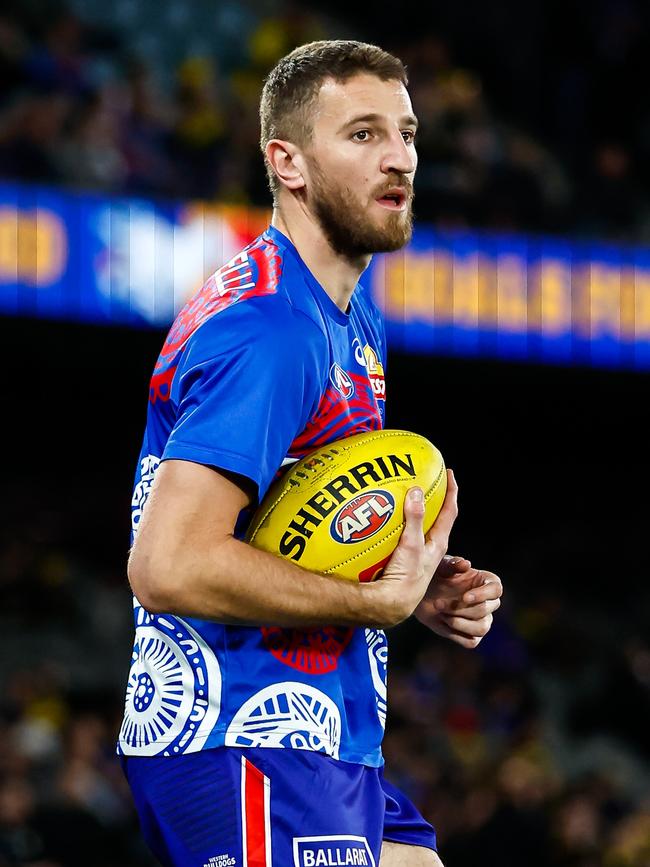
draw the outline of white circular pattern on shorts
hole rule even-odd
[[[366,628],[365,635],[368,648],[370,667],[376,698],[377,711],[381,724],[385,728],[387,708],[387,676],[388,644],[386,634],[381,630]]]
[[[136,632],[131,669],[128,677],[124,717],[119,738],[120,750],[126,754],[152,755],[191,752],[201,749],[219,717],[221,690],[221,672],[215,655],[199,635],[182,619],[168,615],[152,616],[135,602]]]
[[[297,682],[282,682],[266,687],[247,700],[236,713],[227,731],[225,741],[226,746],[249,747],[284,747],[322,752],[338,760],[341,737],[341,721],[339,709],[329,696],[309,685]]]

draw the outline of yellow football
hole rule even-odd
[[[271,487],[253,517],[246,538],[253,546],[288,559],[311,571],[335,575],[349,580],[370,581],[379,575],[396,547],[404,526],[403,505],[407,491],[416,484],[423,489],[425,502],[424,529],[429,530],[438,515],[446,493],[447,479],[444,461],[438,449],[425,438],[414,433],[397,430],[381,430],[355,435],[330,443],[297,462]]]

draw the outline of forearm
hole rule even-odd
[[[450,474],[445,503],[425,543],[423,528],[424,503],[421,488],[414,488],[404,502],[405,528],[380,580],[364,584],[305,571],[297,565],[234,539],[232,532],[237,516],[249,501],[245,492],[226,478],[203,466],[181,461],[164,461],[159,469],[140,522],[129,560],[129,579],[136,598],[151,613],[168,613],[225,623],[252,625],[305,626],[330,625],[390,627],[409,617],[420,601],[446,549],[450,529],[457,514],[455,482]]]
[[[174,570],[167,578],[134,581],[133,569],[129,572],[136,595],[145,606],[156,611],[232,624],[254,625],[305,626],[324,624],[356,626],[390,626],[402,619],[402,613],[395,610],[398,606],[387,604],[385,591],[378,583],[362,584],[309,572],[287,561],[229,537],[208,548],[196,547],[182,558],[173,558]]]

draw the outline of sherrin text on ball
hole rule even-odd
[[[425,504],[424,531],[428,530],[435,521],[445,497],[447,480],[445,465],[440,451],[425,438],[414,433],[397,430],[380,430],[354,435],[324,446],[296,463],[271,487],[255,514],[248,531],[247,540],[254,546],[290,560],[309,570],[334,575],[350,580],[369,581],[378,576],[397,545],[404,526],[403,507],[407,491],[414,486],[422,487]]]

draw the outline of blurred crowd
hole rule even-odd
[[[635,624],[618,609],[605,613],[582,603],[578,620],[571,600],[549,588],[524,596],[511,586],[491,632],[476,651],[461,650],[410,621],[392,632],[389,714],[385,750],[389,777],[410,795],[436,827],[446,867],[475,867],[479,852],[482,864],[516,867],[650,867],[650,653],[646,613]],[[0,866],[25,865],[32,867],[141,867],[155,863],[143,848],[129,794],[114,753],[132,640],[131,601],[119,547],[102,541],[107,524],[100,506],[88,508],[84,481],[67,483],[68,507],[60,508],[57,488],[41,484],[38,497],[25,481],[7,492],[14,518],[3,521],[0,551],[0,834]],[[104,496],[105,508],[119,513],[119,505]]]
[[[298,43],[329,37],[375,39],[401,56],[408,66],[414,104],[421,121],[416,217],[447,227],[471,227],[571,234],[642,243],[650,238],[650,110],[639,85],[650,40],[646,6],[639,0],[607,0],[587,5],[588,28],[579,6],[536,3],[537,16],[507,15],[507,2],[472,13],[470,1],[463,21],[412,28],[407,38],[381,30],[382,19],[349,25],[291,0],[262,4],[120,1],[109,9],[94,0],[79,0],[68,6],[61,0],[7,0],[0,15],[0,173],[3,177],[132,195],[195,198],[268,205],[269,199],[258,143],[258,99],[263,78],[275,61]]]
[[[591,607],[581,587],[549,588],[544,577],[560,570],[556,561],[545,562],[532,534],[512,555],[529,588],[526,594],[511,586],[492,632],[474,652],[460,650],[410,623],[393,631],[386,755],[389,776],[411,796],[437,828],[446,867],[474,867],[478,863],[509,867],[650,867],[650,651],[647,608],[637,601],[608,605],[608,574]],[[77,0],[74,6],[42,0],[6,0],[0,12],[0,177],[116,194],[268,204],[268,192],[258,148],[257,106],[261,81],[275,60],[298,43],[330,36],[373,39],[374,33],[283,0],[256,14],[254,4],[121,0],[106,8],[97,0]],[[650,238],[650,104],[641,85],[650,32],[643,3],[602,0],[585,5],[548,3],[567,24],[535,43],[516,14],[506,22],[486,3],[473,25],[486,28],[486,49],[468,58],[451,23],[427,34],[417,27],[409,39],[377,31],[377,40],[403,57],[409,68],[413,100],[421,121],[417,214],[441,226],[560,232],[644,243]],[[124,572],[128,526],[106,530],[119,514],[128,522],[128,483],[119,504],[89,460],[89,479],[47,482],[39,454],[26,476],[5,492],[0,529],[0,867],[144,867],[155,863],[142,845],[130,797],[114,755],[132,643],[131,599]],[[512,41],[511,76],[488,55],[498,32]],[[570,529],[587,551],[595,547],[587,527]],[[179,35],[173,42],[154,41],[153,23]],[[139,14],[151,15],[151,32],[137,23]],[[209,27],[227,36],[216,44]],[[494,14],[493,31],[481,15]],[[581,22],[586,34],[572,42]]]
[[[389,775],[411,795],[437,829],[441,855],[447,867],[474,867],[478,863],[508,867],[646,867],[650,864],[650,783],[646,734],[650,708],[650,646],[639,639],[616,659],[622,679],[614,681],[596,667],[604,664],[604,649],[587,636],[580,651],[584,661],[567,671],[567,656],[578,637],[568,617],[563,623],[552,598],[540,598],[533,608],[511,601],[495,622],[492,633],[473,654],[421,636],[414,651],[413,625],[408,625],[411,648],[406,665],[392,669],[389,695],[391,715],[384,748]],[[625,730],[624,714],[631,714],[638,724],[634,739]],[[606,706],[622,701],[614,722]],[[590,675],[585,669],[590,658]]]

